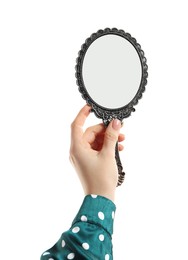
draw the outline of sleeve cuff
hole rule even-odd
[[[106,230],[109,233],[110,237],[113,233],[113,226],[116,208],[115,204],[110,200],[102,196],[92,194],[85,196],[85,197],[79,211],[78,212],[75,218],[72,223],[72,227],[76,223],[86,221],[84,222],[92,223],[101,227]]]

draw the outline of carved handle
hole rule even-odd
[[[117,187],[121,185],[124,181],[125,176],[125,172],[123,172],[123,167],[120,159],[118,147],[118,142],[116,143],[115,152],[115,156],[116,162],[118,169],[118,180]],[[110,122],[110,120],[104,120],[103,118],[103,122],[106,127],[107,127]]]
[[[118,147],[118,141],[116,144],[115,153],[115,157],[118,169],[118,180],[117,187],[121,185],[124,181],[125,176],[125,172],[123,172],[123,167],[120,159]]]

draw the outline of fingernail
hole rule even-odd
[[[112,123],[112,125],[113,129],[118,130],[121,128],[121,121],[117,119],[114,119]]]

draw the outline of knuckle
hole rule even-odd
[[[94,131],[92,126],[88,127],[86,130],[88,133],[93,132],[94,132]]]
[[[107,131],[106,134],[106,138],[111,141],[116,142],[117,141],[117,137],[114,133]]]
[[[70,127],[72,128],[70,129],[74,129],[75,127],[75,121],[72,122]]]

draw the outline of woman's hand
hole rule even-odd
[[[108,198],[114,201],[115,191],[118,179],[118,171],[115,158],[115,150],[116,142],[119,141],[120,142],[124,140],[124,135],[120,134],[121,122],[116,119],[111,122],[110,123],[107,128],[102,124],[95,125],[88,128],[84,133],[82,128],[84,124],[86,119],[90,113],[91,108],[86,104],[81,110],[73,122],[71,126],[71,136],[70,159],[74,166],[79,177],[85,193],[85,195],[90,194],[97,194]],[[119,151],[123,150],[123,146],[119,144]]]

